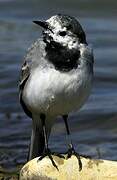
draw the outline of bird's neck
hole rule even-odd
[[[46,54],[48,60],[56,67],[54,68],[61,71],[65,71],[67,72],[73,69],[77,68],[78,64],[78,62],[80,55],[80,51],[77,49],[70,49],[66,47],[64,47],[60,44],[53,41],[49,43],[47,41],[46,46],[46,52],[47,56]]]

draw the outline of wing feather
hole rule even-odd
[[[19,86],[19,99],[25,113],[31,118],[32,118],[32,114],[30,110],[29,112],[29,110],[24,102],[22,97],[23,91],[25,84],[27,81],[30,75],[30,69],[28,64],[26,60],[25,60],[23,65],[22,66],[20,79]]]
[[[31,73],[31,69],[35,67],[40,64],[42,64],[43,58],[44,55],[43,55],[45,48],[45,43],[40,39],[39,39],[31,46],[32,47],[28,49],[28,52],[24,60],[24,62],[21,69],[21,73],[19,85],[19,94],[20,102],[26,114],[30,117],[32,117],[32,114],[28,109],[26,105],[23,100],[22,94],[23,94],[24,87]]]

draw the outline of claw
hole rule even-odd
[[[77,152],[74,151],[73,155],[75,155],[77,157],[79,166],[79,171],[83,170],[82,169],[82,162],[80,156]]]
[[[43,159],[44,157],[48,156],[49,157],[51,161],[53,166],[59,171],[59,170],[54,160],[53,159],[52,155],[58,156],[60,158],[64,158],[65,160],[65,157],[64,156],[60,154],[55,152],[51,152],[50,149],[46,149],[43,155],[39,157],[38,161]]]
[[[52,152],[52,155],[59,156],[57,157],[65,159],[65,157],[59,153],[55,152]]]
[[[73,155],[77,157],[79,166],[79,171],[83,170],[82,169],[82,163],[80,157],[80,155],[76,152],[75,151],[73,147],[68,149],[68,151],[67,155],[68,153],[67,158],[68,159]]]

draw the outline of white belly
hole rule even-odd
[[[78,110],[82,105],[89,95],[90,89],[91,87],[92,75],[84,70],[83,72],[79,69],[74,70],[68,73],[69,72],[61,72],[57,71],[52,68],[44,69],[40,71],[39,67],[33,72],[33,76],[32,77],[31,75],[25,87],[25,89],[23,93],[23,97],[24,101],[30,110],[30,111],[38,114],[42,113],[49,114],[53,116],[62,115],[70,112],[74,110]]]

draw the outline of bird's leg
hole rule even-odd
[[[71,137],[70,132],[67,120],[68,119],[68,115],[63,115],[63,117],[65,124],[66,129],[68,138],[69,138],[68,150],[67,154],[68,152],[67,159],[69,158],[73,155],[75,155],[77,157],[79,166],[79,171],[82,170],[82,163],[80,157],[80,155],[76,152],[75,151],[72,141],[70,135]]]
[[[50,159],[54,167],[58,170],[58,168],[56,164],[53,159],[52,154],[49,148],[48,147],[48,142],[46,128],[45,120],[46,118],[45,114],[41,114],[40,117],[42,123],[42,127],[44,136],[45,144],[45,148],[44,152],[39,158],[39,160],[41,160],[45,157],[48,156]]]

